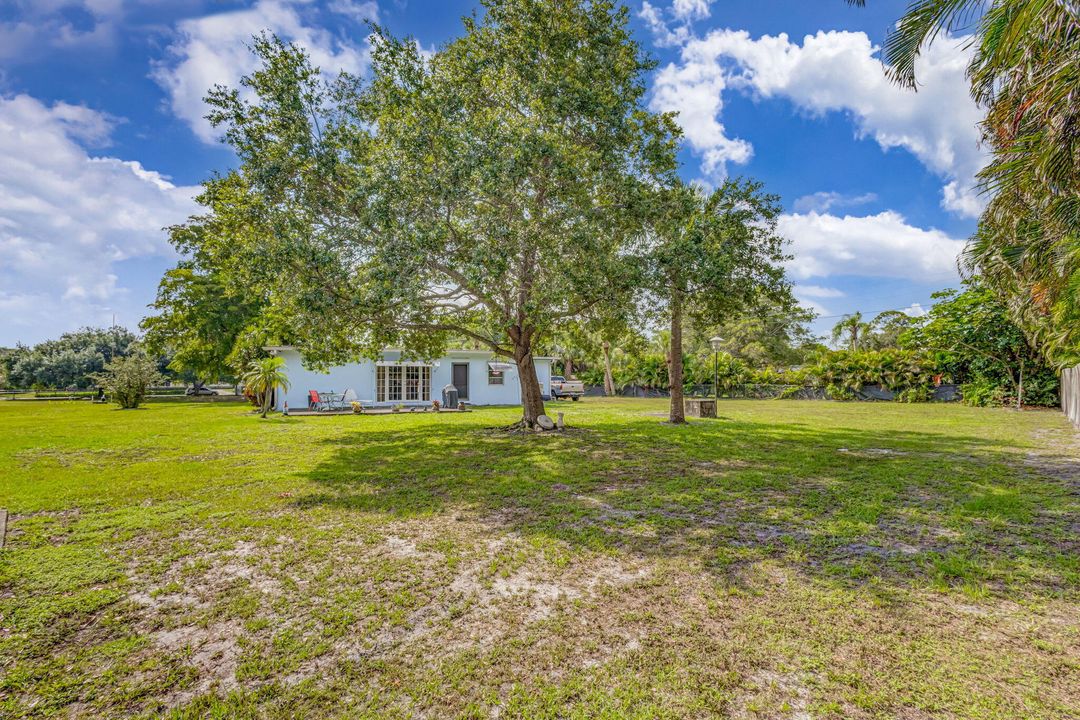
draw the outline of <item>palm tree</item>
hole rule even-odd
[[[269,411],[274,390],[280,388],[287,391],[290,386],[288,378],[283,369],[285,364],[284,358],[278,357],[269,357],[252,361],[243,377],[246,389],[259,399],[261,407],[261,417],[265,418]]]
[[[871,330],[871,325],[863,321],[861,311],[846,316],[835,325],[832,331],[832,339],[835,344],[846,338],[845,345],[853,352],[861,348],[866,342],[867,337]]]
[[[980,173],[981,187],[993,196],[964,257],[968,271],[977,272],[1007,303],[1013,318],[1049,359],[1059,364],[1080,362],[1080,151],[1080,103],[1075,99],[1080,82],[1080,3],[1073,0],[914,0],[884,44],[884,58],[892,78],[905,86],[916,87],[916,59],[944,31],[971,29],[975,52],[967,70],[974,98],[988,110],[982,126],[983,141],[992,152],[990,164]],[[863,6],[866,0],[847,0],[850,4]]]

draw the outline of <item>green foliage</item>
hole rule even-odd
[[[287,391],[290,386],[290,382],[284,369],[285,365],[284,357],[268,357],[252,361],[243,377],[245,388],[250,394],[256,398],[261,410],[261,415],[264,419],[269,411],[274,391],[279,388]]]
[[[670,330],[670,423],[684,422],[682,387],[686,380],[682,360],[684,352],[682,338],[684,317],[689,317],[699,326],[715,325],[748,308],[763,302],[795,305],[783,269],[785,240],[775,231],[781,208],[778,198],[765,192],[761,183],[742,179],[727,179],[720,187],[709,193],[697,186],[678,183],[657,193],[658,213],[651,226],[652,246],[646,258],[645,282],[650,293],[662,301]],[[687,368],[691,378],[696,369]]]
[[[870,324],[870,332],[866,342],[871,349],[895,349],[901,347],[901,340],[907,330],[918,324],[918,319],[902,311],[890,310],[879,313]]]
[[[1056,373],[1039,352],[1032,348],[1020,327],[1012,320],[1008,308],[995,291],[977,277],[966,280],[962,291],[947,290],[934,294],[935,304],[919,323],[904,333],[901,340],[905,347],[916,349],[936,357],[936,363],[957,382],[971,385],[980,405],[998,397],[1015,402],[1023,378],[1024,391],[1022,401],[1030,404],[1057,405],[1058,382]],[[989,392],[990,385],[999,388],[1000,392]]]
[[[240,284],[229,281],[230,268],[225,260],[216,257],[216,251],[227,248],[229,243],[190,243],[190,233],[196,230],[204,234],[212,231],[213,223],[209,222],[172,229],[171,240],[180,252],[192,251],[193,259],[183,260],[174,268],[166,272],[159,285],[157,297],[152,306],[159,313],[143,319],[142,328],[146,331],[145,344],[151,351],[171,353],[169,367],[178,372],[190,374],[194,379],[211,380],[233,377],[259,352],[258,343],[261,315],[266,304],[259,295],[244,290]],[[250,342],[254,334],[256,343]]]
[[[1080,362],[1080,215],[1077,211],[1080,181],[1080,105],[1076,101],[1076,88],[1080,79],[1080,8],[1071,0],[914,0],[884,43],[884,59],[893,78],[906,86],[915,87],[917,58],[946,30],[970,35],[973,49],[967,71],[974,98],[987,109],[982,125],[983,142],[990,154],[990,162],[980,173],[981,186],[992,196],[966,252],[965,262],[1004,298],[1010,317],[1017,322],[1042,356],[1059,367]],[[863,5],[865,0],[848,0],[853,4]]]
[[[851,351],[824,352],[811,367],[807,368],[806,377],[815,385],[824,389],[828,397],[835,399],[853,399],[867,385],[878,385],[896,394],[896,399],[905,402],[917,402],[932,399],[934,381],[942,373],[934,358],[913,350]]]
[[[921,403],[933,401],[934,394],[933,389],[927,385],[921,385],[919,386],[906,388],[897,392],[894,399],[898,402],[907,403]]]
[[[11,387],[9,379],[12,364],[17,350],[9,348],[0,348],[0,390]]]
[[[754,367],[785,367],[803,363],[814,340],[807,326],[814,317],[814,313],[798,305],[793,298],[783,296],[777,299],[762,298],[756,303],[730,315],[719,324],[699,329],[696,336],[700,339],[702,352],[709,351],[707,339],[712,333],[723,338],[722,350]]]
[[[977,376],[969,382],[961,384],[961,390],[963,401],[967,405],[979,407],[999,407],[1007,402],[1006,390],[999,382],[984,376]]]
[[[163,379],[158,370],[157,362],[139,349],[126,356],[117,357],[106,364],[102,372],[93,374],[92,380],[103,388],[111,400],[124,409],[137,409],[145,398],[148,388],[161,383]]]
[[[63,334],[59,339],[42,342],[32,347],[20,346],[10,351],[3,364],[7,369],[7,385],[16,388],[66,388],[70,387],[87,388],[92,384],[92,376],[103,371],[108,363],[131,352],[136,335],[121,327],[112,327],[107,329],[89,328]]]
[[[836,323],[832,330],[831,337],[834,344],[841,344],[848,350],[853,352],[864,348],[868,336],[872,329],[871,325],[863,321],[861,311],[846,316]]]

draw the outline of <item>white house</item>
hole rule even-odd
[[[496,357],[489,351],[451,350],[435,361],[403,360],[401,351],[387,349],[377,361],[367,360],[333,367],[325,373],[304,368],[300,351],[293,346],[272,346],[266,348],[271,354],[283,358],[291,388],[286,392],[278,392],[275,403],[277,409],[282,410],[286,401],[291,409],[307,409],[310,390],[321,393],[343,393],[351,389],[365,405],[427,405],[434,399],[442,399],[442,387],[451,384],[457,388],[459,399],[473,405],[507,405],[520,404],[520,386],[516,364]],[[534,361],[542,395],[549,396],[552,357],[536,357]]]

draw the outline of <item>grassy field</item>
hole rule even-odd
[[[720,419],[677,429],[663,424],[663,401],[591,400],[560,406],[574,427],[563,435],[510,436],[488,429],[516,419],[511,408],[462,414],[256,419],[235,406],[160,404],[132,412],[75,403],[0,403],[0,506],[11,513],[0,565],[0,717],[697,718],[1080,718],[1080,467],[1076,437],[1059,414],[939,406],[769,401],[723,402]]]

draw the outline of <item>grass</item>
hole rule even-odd
[[[662,423],[662,401],[589,399],[562,406],[574,428],[562,435],[510,436],[487,429],[514,420],[513,409],[488,409],[468,414],[256,419],[237,406],[162,404],[131,412],[75,403],[0,403],[0,506],[11,511],[6,548],[0,551],[0,717],[609,718],[1074,718],[1080,716],[1080,484],[1074,435],[1059,414],[940,406],[774,401],[723,402],[721,419],[675,428]]]

